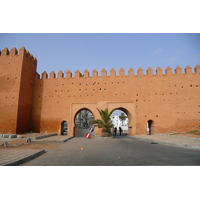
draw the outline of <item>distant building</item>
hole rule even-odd
[[[123,131],[128,131],[128,118],[126,118],[122,123],[122,120],[120,120],[119,115],[115,115],[111,117],[111,120],[114,125],[115,128],[116,126],[119,131],[119,127],[121,127]]]
[[[88,129],[90,126],[89,127],[89,122],[91,119],[95,119],[94,118],[91,112],[87,110],[83,110],[79,112],[76,116],[75,120],[76,128],[84,129]]]

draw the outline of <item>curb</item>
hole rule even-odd
[[[5,138],[10,138],[8,139],[17,138],[17,135],[15,134],[0,134],[0,137]]]
[[[46,143],[63,143],[75,137],[73,136],[70,137],[59,141],[57,140],[34,140],[31,142],[40,142],[43,143],[41,142]],[[44,138],[39,138],[42,139]]]
[[[20,159],[12,161],[2,165],[3,166],[17,166],[33,159],[45,153],[46,152],[45,149],[41,149],[43,150],[40,150],[32,154]]]
[[[34,140],[42,139],[47,137],[56,136],[58,134],[55,133],[53,134],[51,134],[39,136],[33,137],[33,141]]]
[[[65,142],[75,137],[73,136],[70,137],[60,142]]]

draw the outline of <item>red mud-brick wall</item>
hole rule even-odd
[[[0,132],[3,133],[16,133],[17,121],[18,104],[19,98],[19,94],[21,78],[21,72],[22,60],[23,58],[19,55],[18,54],[17,50],[14,48],[9,51],[7,48],[6,48],[1,51],[0,60]]]
[[[133,134],[146,134],[146,124],[148,120],[154,120],[154,133],[160,133],[183,132],[191,130],[199,130],[200,108],[200,102],[199,98],[200,90],[200,73],[199,75],[200,66],[196,65],[194,73],[189,65],[183,70],[177,66],[174,73],[170,67],[166,68],[164,73],[160,67],[157,68],[155,75],[149,66],[145,75],[143,69],[139,68],[136,75],[132,67],[126,76],[123,68],[120,70],[119,75],[116,75],[116,71],[112,69],[109,76],[104,68],[99,76],[96,70],[93,71],[91,77],[86,69],[84,72],[84,76],[80,78],[80,73],[77,69],[74,78],[69,70],[65,75],[61,71],[56,75],[54,71],[49,74],[44,72],[41,77],[37,76],[35,83],[34,103],[35,121],[40,117],[39,125],[35,124],[35,126],[40,127],[40,132],[60,132],[59,128],[62,121],[67,121],[69,124],[69,129],[71,133],[74,131],[74,119],[78,111],[84,108],[89,109],[94,114],[98,105],[102,102],[121,102],[121,108],[126,110],[123,105],[128,102],[134,103],[133,106],[134,107],[130,114],[134,130]],[[72,112],[72,106],[76,104],[84,106]],[[95,117],[99,117],[97,113]]]
[[[96,108],[101,109],[109,108],[110,110],[121,109],[128,115],[129,121],[129,135],[147,134],[147,123],[149,120],[153,121],[153,130],[150,134],[161,133],[184,132],[192,130],[200,130],[200,65],[196,66],[193,71],[191,67],[187,66],[183,69],[177,66],[174,72],[169,66],[164,70],[158,67],[155,72],[149,67],[146,72],[140,67],[136,73],[130,68],[127,74],[122,67],[117,75],[115,69],[111,69],[108,75],[106,68],[99,73],[95,68],[90,75],[88,70],[83,71],[83,77],[78,70],[74,74],[69,70],[64,74],[61,70],[56,74],[53,70],[50,74],[43,72],[40,76],[36,71],[36,66],[37,62],[23,47],[18,55],[15,48],[9,52],[7,49],[2,50],[0,58],[0,67],[1,73],[0,77],[1,105],[0,115],[1,119],[0,124],[0,132],[9,132],[9,130],[18,132],[22,132],[30,130],[45,133],[61,133],[61,125],[63,121],[68,121],[68,135],[74,135],[75,121],[76,114],[83,109],[87,109],[91,111],[96,119],[100,117]]]
[[[37,61],[25,48],[21,48],[20,51],[21,56],[23,56],[23,61],[22,65],[21,78],[19,94],[18,113],[17,117],[18,115],[17,121],[18,119],[17,128],[17,133],[22,133],[30,131],[32,131],[32,122],[31,124],[32,116],[33,94],[34,88],[34,78],[36,74]]]
[[[191,66],[186,66],[184,72],[178,65],[175,70],[176,71],[172,75],[172,70],[169,66],[163,73],[161,68],[157,68],[155,76],[152,74],[150,67],[147,71],[147,75],[143,75],[141,72],[140,79],[136,86],[135,94],[136,98],[136,102],[137,134],[144,134],[146,127],[143,125],[149,120],[153,120],[155,127],[155,133],[161,133],[184,132],[200,129],[200,101],[199,97],[200,91],[200,66],[197,65],[193,74]]]
[[[25,48],[21,48],[19,52],[13,47],[10,51],[6,48],[1,51],[0,60],[0,133],[13,133],[22,132],[30,130],[30,124],[32,101],[33,82],[31,77],[34,71],[36,71],[36,62],[32,71],[26,68],[32,66],[34,66],[26,58],[26,52]]]

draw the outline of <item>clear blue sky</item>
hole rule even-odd
[[[163,68],[163,72],[168,65],[174,70],[177,65],[181,66],[184,69],[186,65],[190,65],[193,69],[197,64],[200,64],[200,34],[196,33],[187,34],[181,33],[178,34],[172,33],[165,34],[161,33],[142,33],[90,33],[60,33],[62,34],[54,33],[32,33],[34,34],[26,33],[24,34],[20,33],[14,34],[16,33],[0,33],[0,50],[6,47],[10,49],[15,46],[18,49],[24,46],[38,61],[37,71],[40,75],[44,71],[51,72],[53,69],[56,73],[60,70],[64,71],[71,70],[74,77],[74,72],[79,69],[82,74],[85,69],[88,69],[91,74],[94,69],[98,69],[99,75],[104,67],[109,73],[112,68],[116,69],[117,73],[122,66],[125,70],[126,75],[131,66],[136,72],[139,67],[142,67],[146,74],[146,70],[149,66],[153,68],[155,74],[155,69],[159,66]]]

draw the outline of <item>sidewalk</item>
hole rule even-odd
[[[0,166],[16,166],[28,161],[29,160],[30,160],[45,153],[45,150],[43,149],[39,150],[33,149],[1,149],[0,152]]]
[[[43,139],[34,139],[33,142],[50,142],[54,143],[67,142],[65,141],[69,140],[73,138],[73,136],[63,135],[56,135],[56,136],[41,138]]]
[[[27,138],[20,139],[14,138],[0,138],[0,144],[3,145],[0,149],[0,166],[16,166],[21,164],[41,155],[46,152],[43,148],[47,148],[48,145],[49,147],[49,143],[61,143],[65,142],[70,139],[74,137],[66,135],[58,135],[52,134],[51,136],[45,135],[47,136],[27,137],[31,139],[31,141],[28,146]],[[4,147],[4,142],[7,142],[7,148]],[[41,147],[42,145],[42,149],[40,149]],[[35,146],[40,146],[38,147]]]
[[[182,136],[161,134],[156,134],[158,135],[146,135],[130,136],[126,136],[129,137],[131,139],[136,139],[140,140],[147,141],[154,143],[162,144],[167,145],[179,147],[182,147],[187,148],[200,150],[200,137],[198,136],[195,137],[195,136],[192,137]]]

